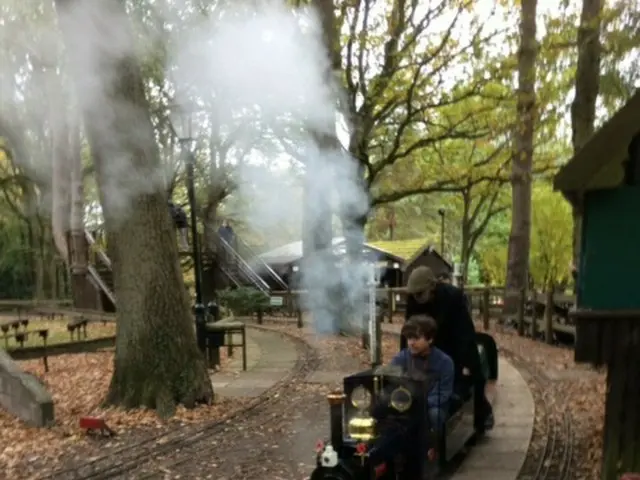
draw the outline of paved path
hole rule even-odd
[[[258,396],[284,378],[287,374],[293,370],[298,358],[298,353],[294,343],[277,332],[248,328],[246,332],[247,350],[247,371],[242,371],[242,352],[239,347],[234,350],[234,354],[228,367],[229,372],[214,373],[211,377],[214,390],[220,397],[247,397]]]
[[[496,420],[496,425],[483,441],[472,449],[460,468],[453,477],[454,480],[490,479],[495,480],[515,480],[525,460],[531,437],[535,413],[535,407],[531,393],[525,381],[520,374],[507,360],[500,358],[499,369],[499,379],[497,383],[496,396],[494,403],[494,412]]]

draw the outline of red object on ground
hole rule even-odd
[[[324,446],[324,441],[320,440],[318,440],[316,444],[316,451],[317,453],[321,453],[324,449],[325,445]]]
[[[625,473],[621,476],[620,480],[640,480],[640,473]]]
[[[433,461],[437,459],[437,453],[435,449],[434,448],[430,448],[427,453],[428,459],[429,461]]]
[[[112,436],[116,433],[109,428],[104,419],[96,417],[90,417],[80,417],[79,424],[80,428],[88,432],[98,432],[103,435],[108,436]]]
[[[374,472],[375,478],[378,478],[382,476],[386,473],[387,469],[387,467],[386,462],[375,467]]]

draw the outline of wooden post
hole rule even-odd
[[[364,322],[361,322],[362,329],[361,338],[361,348],[365,350],[369,350],[370,345],[369,338],[369,334],[367,326]]]
[[[517,314],[518,336],[524,336],[525,328],[525,313],[526,293],[526,289],[524,286],[518,293]]]
[[[388,315],[388,320],[390,324],[393,322],[393,314],[395,309],[394,300],[394,295],[392,287],[388,287],[387,289],[387,293]]]
[[[294,314],[295,310],[293,306],[293,298],[292,293],[290,288],[288,288],[285,294],[286,303],[288,312],[288,316],[292,317]]]
[[[545,298],[544,322],[545,328],[545,339],[546,343],[551,344],[553,343],[553,325],[554,295],[554,291],[553,286],[549,286],[546,293]]]
[[[538,300],[538,295],[536,291],[532,291],[532,315],[530,328],[530,332],[531,338],[535,340],[537,336],[538,330],[537,304]]]
[[[260,325],[264,324],[263,323],[263,313],[262,308],[258,308],[257,313],[257,323]]]
[[[375,364],[380,366],[383,362],[382,353],[382,332],[383,314],[381,311],[380,314],[376,315],[375,322],[376,320],[375,337]]]
[[[488,332],[490,325],[490,288],[487,287],[483,290],[482,295],[482,306],[483,326],[484,330]]]
[[[297,327],[299,328],[303,328],[303,316],[302,311],[299,307],[299,305],[298,305],[296,310],[297,316]]]

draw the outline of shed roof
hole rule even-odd
[[[386,241],[370,242],[369,245],[383,251],[400,258],[403,263],[402,269],[405,269],[410,265],[421,255],[427,251],[432,255],[434,255],[441,259],[450,269],[452,267],[449,262],[443,258],[441,254],[435,250],[429,242],[423,238],[421,239],[402,240]]]
[[[628,157],[627,149],[632,139],[640,130],[640,92],[636,92],[626,104],[594,134],[584,147],[565,165],[560,170],[554,178],[554,188],[568,194],[597,189],[615,188],[622,183],[624,176],[624,168],[623,163]]]
[[[272,265],[282,265],[296,262],[302,258],[303,252],[302,241],[295,241],[276,248],[258,255],[266,263]],[[384,256],[384,260],[397,261],[404,261],[392,253],[379,248],[369,243],[364,243],[364,253],[373,252],[375,256]],[[344,253],[345,247],[345,237],[336,237],[331,241],[334,248],[334,253],[339,254]]]
[[[393,240],[368,242],[369,245],[382,251],[387,252],[401,259],[406,262],[429,245],[424,239],[413,239],[409,240]]]

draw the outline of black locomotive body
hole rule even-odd
[[[448,406],[446,422],[439,432],[429,419],[427,400],[427,394],[436,378],[411,378],[390,366],[357,373],[344,378],[343,391],[328,394],[330,409],[330,439],[317,445],[317,465],[311,476],[311,480],[420,480],[437,478],[451,460],[476,436],[474,419],[475,413],[472,384],[467,378],[456,379],[454,394]],[[481,333],[478,337],[478,347],[486,376],[491,380],[497,379],[497,351],[495,343],[491,337]]]

